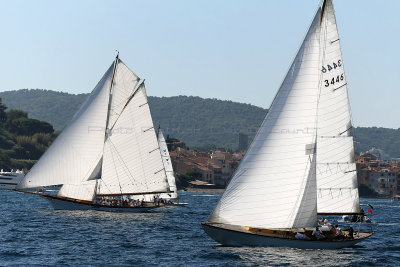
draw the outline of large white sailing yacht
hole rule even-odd
[[[353,245],[372,235],[372,232],[357,231],[355,235],[346,237],[340,236],[333,230],[322,227],[323,238],[317,239],[312,235],[317,225],[317,214],[332,215],[359,214],[360,210],[353,142],[351,116],[344,65],[333,5],[331,0],[324,0],[316,13],[303,42],[264,120],[247,152],[215,208],[203,226],[206,233],[222,245],[281,246],[300,248],[339,248]]]
[[[160,149],[149,108],[144,81],[140,81],[139,77],[135,74],[117,56],[86,101],[75,115],[71,121],[17,187],[18,190],[38,194],[49,200],[55,209],[93,209],[111,211],[120,211],[137,212],[154,208],[160,205],[157,201],[146,201],[142,196],[169,193],[169,187]]]

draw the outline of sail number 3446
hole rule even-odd
[[[325,83],[325,87],[330,87],[328,86],[333,85],[338,82],[343,81],[344,77],[344,74],[340,74],[342,75],[336,75],[338,76],[331,78],[333,79],[325,80],[324,81]],[[329,64],[328,63],[325,68],[325,66],[322,66],[322,72],[325,73],[332,70],[342,66],[342,61],[340,60],[338,60],[336,64],[336,62],[333,62],[333,67]]]

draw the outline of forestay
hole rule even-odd
[[[346,79],[333,5],[330,0],[325,2],[324,13],[321,24],[321,53],[322,63],[320,67],[321,83],[321,91],[318,108],[317,169],[317,181],[318,213],[328,214],[334,214],[359,213],[360,211],[356,166],[354,156],[354,150],[350,107],[349,103]]]
[[[315,226],[317,221],[317,202],[315,168],[315,155],[317,102],[319,93],[320,57],[320,20],[321,8],[319,8],[302,44],[263,122],[245,156],[208,221],[262,228],[286,228]]]

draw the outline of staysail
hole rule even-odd
[[[168,182],[170,193],[168,193],[169,198],[176,198],[178,197],[176,183],[173,168],[171,160],[166,141],[162,132],[160,128],[158,131],[158,141],[164,166]]]
[[[322,63],[320,67],[321,81],[321,90],[318,107],[317,170],[317,182],[318,214],[346,214],[359,213],[360,209],[356,167],[354,155],[353,134],[350,109],[346,79],[340,43],[334,11],[333,5],[331,0],[327,0],[324,4],[324,15],[321,22],[321,55]]]
[[[315,226],[317,222],[317,196],[315,171],[316,165],[316,159],[315,155],[317,102],[319,93],[320,35],[320,22],[321,8],[319,8],[300,48],[261,126],[241,163],[230,182],[208,221],[236,225],[265,228],[286,228]]]

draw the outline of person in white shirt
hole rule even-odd
[[[336,236],[336,230],[334,226],[330,223],[329,223],[327,219],[324,220],[324,225],[328,226],[329,229],[331,233],[335,234]]]

